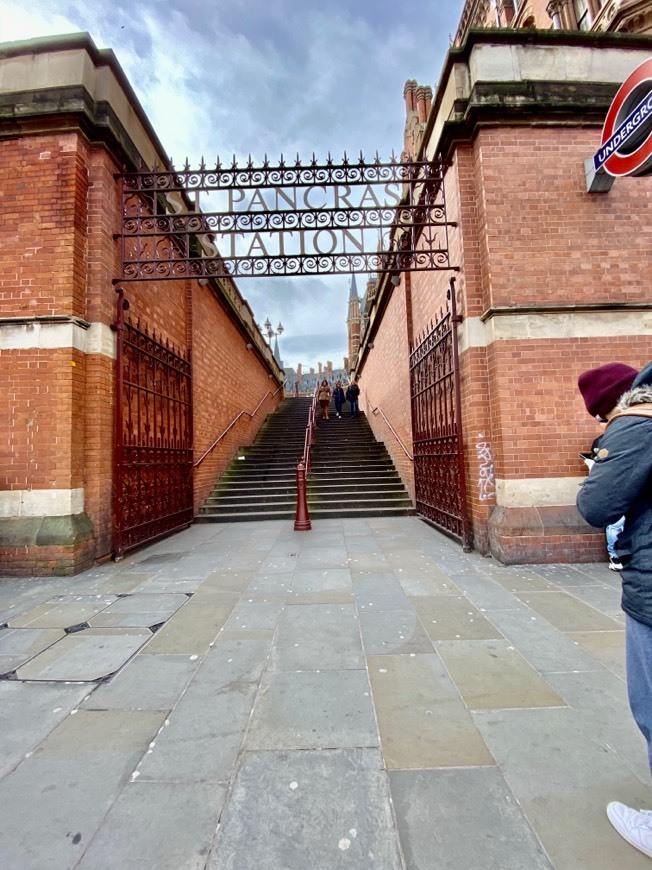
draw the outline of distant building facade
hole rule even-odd
[[[466,0],[455,37],[455,46],[461,45],[469,31],[476,28],[549,29],[571,31],[652,34],[652,0]]]

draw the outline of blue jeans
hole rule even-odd
[[[359,399],[349,399],[350,409],[350,414],[352,418],[358,416],[359,408]]]
[[[627,685],[630,708],[637,724],[647,742],[649,767],[652,773],[652,628],[639,622],[626,614],[626,663]]]
[[[625,519],[623,515],[617,522],[606,527],[606,536],[607,550],[610,557],[618,557],[614,546],[619,535],[623,531]]]

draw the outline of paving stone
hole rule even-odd
[[[435,567],[431,569],[404,569],[400,567],[395,567],[394,572],[407,596],[412,597],[458,594],[459,590],[449,575]]]
[[[388,572],[391,567],[383,553],[379,551],[373,552],[355,552],[350,549],[348,556],[348,565],[353,577],[360,574],[364,574],[382,572]]]
[[[19,656],[25,661],[47,648],[66,635],[63,629],[40,629],[22,628],[20,629],[8,629],[0,630],[0,656]]]
[[[379,610],[405,610],[411,607],[410,603],[400,582],[393,573],[380,572],[369,576],[358,576],[352,581],[357,605],[360,611],[372,608]]]
[[[492,576],[474,570],[457,573],[455,577],[456,589],[461,593],[482,613],[489,611],[513,608],[515,603],[514,594],[494,580]]]
[[[226,784],[182,783],[162,783],[137,781],[126,786],[111,809],[87,851],[78,865],[76,870],[115,870],[119,867],[131,870],[204,870],[210,848],[226,793]]]
[[[335,567],[326,569],[297,569],[294,574],[290,593],[287,599],[288,604],[313,604],[346,603],[354,601],[351,573],[348,568]]]
[[[604,614],[613,618],[621,617],[621,588],[616,589],[606,584],[596,583],[592,584],[580,585],[572,587],[569,591],[573,596],[591,607],[599,610]]]
[[[556,671],[579,670],[591,671],[595,669],[595,660],[563,633],[545,620],[518,604],[511,610],[492,610],[487,614],[496,627],[540,673],[547,673]]]
[[[434,641],[446,640],[497,639],[501,637],[500,631],[464,596],[460,595],[415,597],[410,599],[429,637]]]
[[[150,654],[160,653],[179,654],[184,653],[201,655],[205,654],[228,618],[233,609],[230,605],[226,606],[207,607],[203,598],[192,599],[176,614],[175,618],[162,627],[151,640],[144,652]]]
[[[404,610],[376,610],[369,608],[359,611],[360,628],[366,655],[394,654],[432,653],[433,645],[412,607]]]
[[[484,567],[482,573],[486,573],[493,581],[499,584],[511,593],[524,592],[556,591],[560,588],[549,579],[543,577],[520,566],[515,570],[506,566]]]
[[[505,776],[506,780],[555,867],[576,870],[603,868],[649,868],[649,859],[632,849],[615,831],[606,818],[605,807],[610,800],[620,800],[632,806],[652,807],[652,791],[644,786],[627,768],[620,759],[603,745],[575,711],[569,708],[476,712],[474,718]]]
[[[149,748],[139,769],[140,779],[144,781],[175,782],[228,782],[248,725],[257,688],[257,684],[233,681],[227,688],[216,691],[209,683],[191,684],[169,716],[165,726]]]
[[[23,680],[90,681],[98,680],[116,672],[133,654],[151,638],[151,632],[143,630],[126,630],[115,633],[108,629],[97,628],[69,634],[19,668],[17,672],[17,678]]]
[[[247,548],[245,552],[229,553],[221,562],[220,567],[220,571],[241,573],[247,571],[259,571],[265,560],[265,553]]]
[[[169,711],[174,707],[182,693],[202,662],[197,657],[166,655],[137,656],[124,668],[109,681],[95,688],[92,693],[82,705],[83,709],[111,709],[156,710]]]
[[[323,546],[315,546],[301,551],[297,563],[297,569],[302,570],[322,570],[327,567],[329,571],[335,569],[344,569],[349,568],[349,558],[346,551],[339,552]]]
[[[571,632],[567,634],[571,640],[589,653],[621,679],[625,679],[625,635],[624,630],[601,632]]]
[[[273,632],[252,632],[250,638],[244,633],[222,633],[204,658],[193,679],[193,684],[205,684],[218,691],[240,682],[258,682],[266,666],[274,634]],[[258,637],[261,633],[265,637]]]
[[[467,706],[472,710],[524,707],[544,707],[563,706],[565,702],[553,689],[507,641],[484,641],[438,643],[437,650]]]
[[[600,668],[593,672],[573,672],[550,674],[548,679],[566,701],[577,713],[580,720],[595,739],[600,741],[623,760],[645,785],[650,785],[650,773],[645,742],[629,710],[625,681]]]
[[[285,603],[277,598],[273,599],[251,602],[241,600],[234,608],[224,625],[224,631],[237,630],[264,630],[275,629],[279,622]]]
[[[390,771],[390,784],[402,847],[408,870],[460,870],[464,868],[494,868],[502,870],[554,870],[543,849],[516,800],[498,770],[486,767],[454,770]]]
[[[277,598],[284,600],[291,594],[293,579],[293,573],[268,573],[258,572],[242,592],[242,598],[246,601],[254,601],[262,598],[266,599]]]
[[[379,743],[366,670],[329,670],[318,672],[268,672],[263,676],[247,739],[247,749],[299,749],[365,747],[377,747]]]
[[[298,553],[291,555],[269,555],[263,560],[258,569],[259,573],[271,574],[276,573],[284,574],[291,573],[296,566],[298,558]]]
[[[140,593],[152,594],[159,593],[171,593],[184,594],[189,596],[194,594],[200,587],[203,580],[198,578],[194,579],[176,578],[167,574],[161,574],[159,573],[144,581],[137,586],[134,591]]]
[[[143,566],[148,568],[154,566],[158,569],[162,566],[167,566],[176,562],[181,558],[183,552],[158,552],[139,560],[133,567],[138,570],[141,570]]]
[[[353,604],[327,604],[311,605],[305,604],[287,608],[280,621],[271,657],[270,668],[276,670],[360,669],[365,667],[358,622]]]
[[[380,732],[383,755],[388,769],[491,765],[495,763],[489,751],[438,656],[434,654],[409,656],[368,656],[369,675]]]
[[[0,745],[0,778],[16,766],[26,754],[34,750],[45,737],[77,707],[90,690],[87,685],[58,685],[50,683],[24,683],[12,681],[0,681],[0,733],[2,737]]]
[[[3,818],[0,828],[0,853],[3,867],[14,870],[59,870],[75,866],[117,796],[129,779],[145,749],[155,736],[163,721],[161,713],[80,711],[75,715],[69,715],[41,744],[32,755],[0,781],[0,801]]]
[[[536,592],[532,593],[520,593],[516,596],[533,610],[562,631],[605,630],[612,630],[618,627],[615,621],[594,608],[584,604],[566,592]]]
[[[332,751],[247,753],[239,769],[208,866],[208,870],[330,870],[369,870],[373,867],[385,870],[402,870],[403,866],[390,808],[386,776],[382,771],[378,752],[373,750],[340,749]]]
[[[231,592],[241,594],[247,589],[250,584],[258,575],[256,571],[249,571],[241,572],[217,570],[208,575],[201,585],[201,592],[212,590],[216,592],[230,593]]]
[[[72,600],[53,599],[9,621],[9,626],[15,628],[23,627],[38,628],[57,628],[64,629],[88,621],[88,619],[102,611],[116,600],[115,596],[92,595],[76,597]]]

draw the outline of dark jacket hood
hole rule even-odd
[[[635,405],[652,403],[652,362],[645,366],[635,379],[630,390],[623,394],[618,404],[618,410],[624,410]]]

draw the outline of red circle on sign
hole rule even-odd
[[[633,106],[629,106],[621,117],[623,107],[636,88],[648,81],[652,82],[652,57],[638,66],[620,87],[613,100],[604,123],[601,144],[608,142]],[[622,155],[615,151],[604,163],[604,169],[613,176],[621,176],[634,174],[637,170],[641,169],[652,156],[652,129],[639,147],[630,154]],[[649,90],[652,91],[652,83]]]

